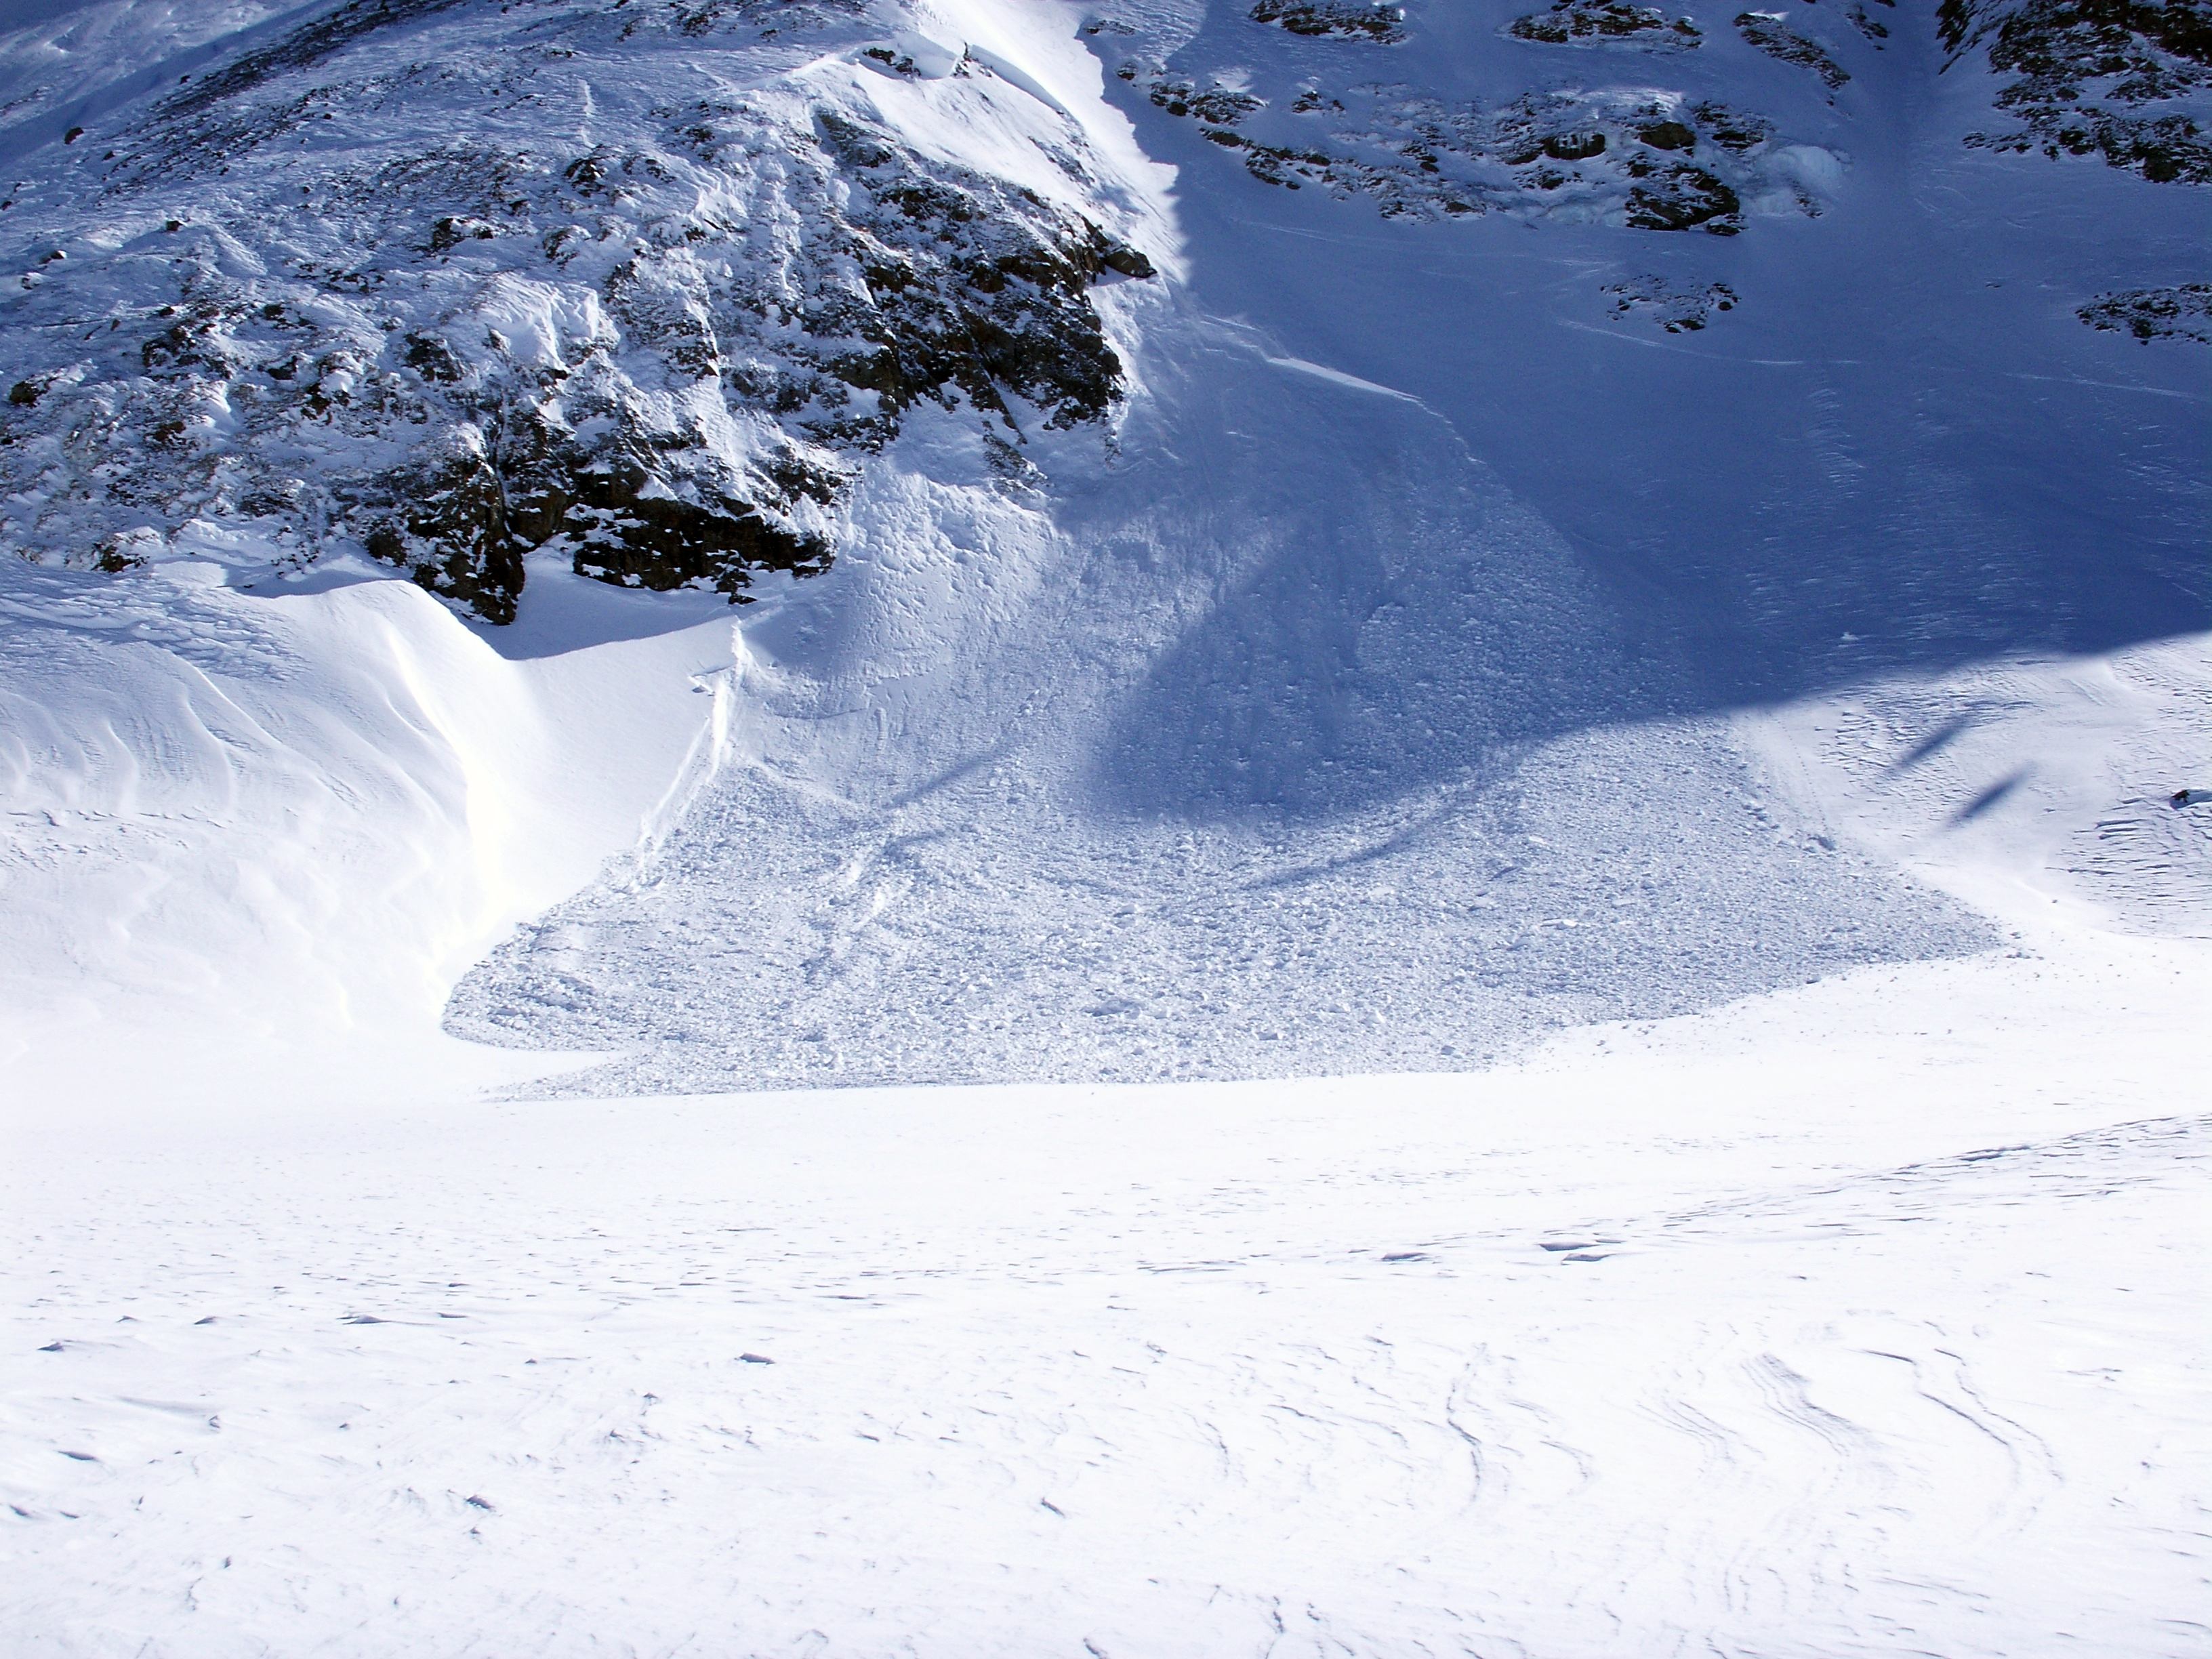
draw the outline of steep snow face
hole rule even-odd
[[[11,264],[6,325],[16,347],[0,464],[6,546],[25,556],[117,572],[161,559],[195,523],[240,530],[285,568],[364,550],[495,622],[512,621],[530,549],[555,545],[583,573],[632,586],[708,586],[737,597],[763,568],[810,575],[828,566],[859,459],[890,441],[917,403],[959,408],[999,468],[1019,477],[1025,431],[1097,422],[1123,394],[1122,367],[1089,295],[1097,281],[1150,276],[1151,261],[1123,238],[1160,229],[1060,100],[1025,72],[994,73],[988,48],[927,48],[903,13],[769,3],[590,9],[360,0],[306,20],[42,153],[2,220]]]

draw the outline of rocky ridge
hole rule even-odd
[[[2158,338],[2185,339],[2212,345],[2212,283],[2191,283],[2166,288],[2140,289],[2103,295],[2077,310],[2082,321],[2099,330],[2124,331],[2142,343]]]
[[[2212,149],[2203,122],[2212,118],[2212,6],[2197,0],[1942,0],[1938,24],[1954,61],[1976,46],[1984,49],[1990,70],[2010,78],[1995,97],[1996,106],[2021,123],[2013,131],[1976,134],[1969,142],[1983,148],[2050,156],[2095,156],[2154,183],[2212,183]]]
[[[1080,131],[1065,122],[1049,155],[1057,191],[921,153],[875,116],[871,85],[927,83],[988,122],[998,100],[1034,101],[963,52],[902,50],[856,9],[757,0],[575,9],[451,0],[356,0],[54,155],[0,218],[12,374],[0,417],[0,545],[29,558],[121,571],[177,551],[217,549],[295,569],[349,550],[374,556],[494,623],[512,618],[530,550],[559,549],[581,574],[631,586],[710,586],[739,600],[759,573],[826,568],[852,479],[921,403],[958,412],[1009,476],[1023,475],[1027,433],[1100,421],[1121,395],[1122,369],[1089,295],[1097,282],[1151,275],[1150,261],[1097,222]]]
[[[1841,165],[1832,151],[1789,137],[1774,118],[1711,95],[1670,70],[1703,46],[1706,32],[1690,17],[1605,0],[1562,0],[1550,9],[1515,17],[1500,32],[1525,58],[1527,90],[1504,100],[1454,100],[1377,68],[1414,69],[1399,58],[1430,14],[1363,8],[1360,26],[1292,25],[1272,3],[1254,9],[1249,20],[1308,37],[1289,61],[1199,72],[1139,17],[1095,19],[1085,32],[1103,45],[1117,35],[1129,40],[1115,73],[1170,115],[1194,119],[1206,140],[1238,157],[1255,180],[1287,189],[1316,186],[1341,199],[1370,199],[1386,217],[1442,220],[1496,213],[1528,221],[1611,224],[1635,229],[1737,234],[1752,215],[1817,216]],[[1832,90],[1849,77],[1821,47],[1761,17],[1746,13],[1738,25],[1759,50],[1812,69]],[[1620,83],[1561,78],[1557,48],[1603,48],[1611,58],[1638,58],[1653,76]]]
[[[271,36],[169,88],[58,131],[1,203],[0,547],[32,560],[121,572],[177,554],[295,570],[347,556],[376,560],[495,623],[513,617],[529,552],[555,550],[582,574],[624,586],[712,587],[740,602],[763,572],[812,574],[836,556],[854,480],[923,405],[952,411],[1004,480],[1033,481],[1028,436],[1107,420],[1125,382],[1091,289],[1152,272],[1071,119],[1055,120],[1004,66],[843,0],[625,0],[580,8],[532,0],[355,0]],[[1083,30],[1121,78],[1266,185],[1367,202],[1395,219],[1508,218],[1733,236],[1759,216],[1817,216],[1850,162],[1804,106],[1735,83],[1748,52],[1787,65],[1848,132],[1851,76],[1892,39],[1890,0],[1705,15],[1612,0],[1570,0],[1490,22],[1522,89],[1468,100],[1411,80],[1446,18],[1421,5],[1261,0],[1203,35],[1233,40],[1237,64],[1141,10],[1093,15]],[[2098,157],[2154,184],[2212,182],[2203,127],[2212,28],[2204,0],[1945,0],[1937,21],[1954,64],[1979,52],[2015,129],[1972,135],[1981,149]],[[903,138],[872,101],[886,87],[917,89],[988,126],[1022,106],[1031,168],[975,165]],[[1613,295],[1614,314],[1685,332],[1729,307],[1665,285]],[[2082,310],[2094,325],[2194,338],[2187,289],[2178,309]],[[57,124],[73,106],[44,85],[9,102]]]

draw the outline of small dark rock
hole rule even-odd
[[[1392,5],[1360,4],[1355,0],[1260,0],[1249,15],[1255,22],[1278,24],[1288,32],[1309,37],[1340,36],[1393,45],[1406,39],[1403,9]]]
[[[442,384],[455,383],[462,378],[463,366],[447,343],[434,336],[416,331],[407,334],[404,362],[426,380]]]
[[[1656,175],[1650,185],[1639,185],[1631,191],[1626,206],[1626,223],[1632,228],[1680,231],[1700,227],[1715,234],[1735,234],[1741,228],[1738,216],[1741,202],[1735,191],[1714,175],[1686,164],[1676,164]]]

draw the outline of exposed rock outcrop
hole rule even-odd
[[[1514,20],[1507,30],[1515,40],[1543,45],[1626,46],[1645,51],[1677,51],[1694,48],[1702,43],[1702,31],[1686,16],[1668,17],[1659,9],[1627,3],[1626,0],[1557,0],[1548,11],[1526,15]]]
[[[708,586],[738,600],[762,571],[811,574],[830,565],[850,483],[920,404],[957,410],[1018,450],[1029,433],[1101,420],[1121,396],[1122,372],[1090,293],[1106,276],[1150,276],[1151,261],[1094,220],[1079,139],[1051,157],[1072,186],[1058,195],[919,152],[874,117],[854,76],[766,74],[750,92],[694,61],[702,42],[773,68],[804,67],[866,22],[836,9],[752,3],[502,15],[440,0],[361,0],[173,93],[64,179],[94,194],[117,240],[88,239],[22,278],[15,334],[52,346],[0,409],[0,544],[31,558],[109,567],[195,521],[226,526],[296,565],[354,546],[495,623],[512,618],[532,549],[559,549],[581,574],[629,586]],[[576,145],[572,124],[526,117],[576,96],[578,64],[594,66],[595,143]],[[947,58],[981,112],[995,93],[988,67]],[[611,107],[626,65],[654,90]],[[425,59],[423,28],[449,30],[452,51]]]
[[[2139,289],[2104,295],[2077,310],[2080,319],[2100,330],[2124,331],[2142,343],[2160,338],[2185,339],[2212,345],[2212,283],[2192,283],[2167,288]]]
[[[1152,101],[1171,114],[1194,117],[1210,140],[1238,154],[1255,179],[1292,189],[1315,184],[1340,197],[1370,197],[1385,216],[1437,219],[1499,212],[1530,218],[1595,219],[1640,229],[1734,234],[1741,228],[1747,199],[1758,196],[1787,211],[1818,214],[1819,202],[1771,163],[1780,150],[1770,123],[1711,102],[1693,104],[1644,88],[1531,94],[1499,106],[1451,106],[1402,87],[1360,86],[1334,95],[1310,87],[1289,107],[1327,124],[1313,144],[1266,143],[1236,130],[1264,103],[1247,92],[1159,78],[1146,88]]]
[[[2021,124],[2011,131],[1977,134],[1968,142],[1991,149],[2099,157],[2152,182],[2212,183],[2212,143],[2203,136],[2204,94],[2212,85],[2212,3],[2194,0],[1943,0],[1938,13],[1942,34],[1955,56],[1979,44],[1992,71],[2011,77],[1994,101]]]
[[[1747,43],[1770,58],[1810,70],[1832,91],[1848,82],[1850,77],[1822,44],[1790,27],[1771,15],[1748,11],[1737,15],[1734,23]]]

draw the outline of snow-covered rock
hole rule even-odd
[[[722,3],[574,9],[358,0],[307,18],[222,66],[100,119],[20,185],[0,229],[14,248],[11,390],[0,458],[5,547],[29,558],[118,572],[159,556],[164,538],[195,519],[246,526],[292,568],[364,550],[495,622],[511,621],[531,550],[553,544],[584,574],[657,589],[696,583],[739,598],[760,569],[813,574],[830,564],[857,464],[891,440],[916,402],[959,408],[1009,476],[1020,476],[1025,430],[1100,421],[1123,395],[1123,370],[1089,295],[1093,283],[1152,274],[1125,234],[1153,232],[1070,116],[957,47],[923,66],[857,8]]]
[[[0,30],[0,1058],[22,1334],[0,1411],[11,1656],[1000,1655],[2106,1656],[2179,1659],[2199,1644],[2203,1124],[2172,1115],[2201,1054],[2212,849],[2212,601],[2204,586],[2209,199],[2190,167],[2201,4],[1624,2],[879,0],[21,0]]]

